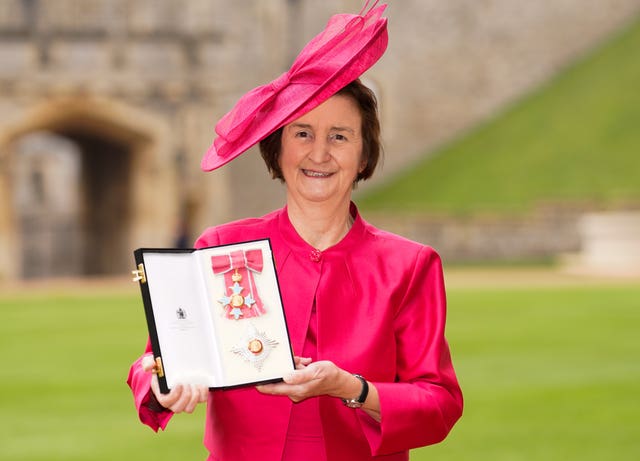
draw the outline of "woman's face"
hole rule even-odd
[[[279,161],[286,185],[288,198],[292,199],[301,204],[308,202],[350,201],[352,188],[357,175],[364,167],[362,159],[362,150],[361,115],[355,102],[349,96],[335,95],[311,111],[283,128],[281,150]]]

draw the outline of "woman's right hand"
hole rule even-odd
[[[161,393],[158,382],[157,376],[154,372],[155,370],[155,361],[151,355],[146,355],[142,361],[142,367],[145,372],[154,373],[151,381],[151,389],[155,397],[159,404],[175,413],[185,412],[192,413],[198,404],[207,401],[209,391],[208,387],[204,385],[188,384],[178,384],[172,388],[168,394]]]

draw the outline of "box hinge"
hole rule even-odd
[[[137,267],[137,270],[132,270],[133,279],[131,279],[135,282],[145,283],[147,282],[144,268],[144,264],[140,263]]]
[[[161,357],[156,357],[155,360],[155,365],[153,371],[160,378],[164,377],[164,373],[162,361]]]

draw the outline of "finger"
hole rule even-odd
[[[169,407],[165,405],[165,401],[167,400],[167,396],[166,394],[162,394],[159,387],[158,379],[156,375],[151,376],[151,389],[158,402],[167,408]]]
[[[274,385],[270,384],[265,384],[267,385],[258,385],[254,388],[260,392],[264,394],[272,394],[272,389]]]
[[[193,384],[189,385],[190,391],[190,399],[186,406],[184,411],[187,413],[192,413],[195,409],[199,402],[200,397],[200,393],[197,385]]]
[[[183,385],[179,384],[172,388],[168,394],[163,394],[158,390],[156,394],[156,398],[160,404],[166,408],[174,410],[172,408],[182,395],[183,391]],[[154,376],[153,380],[157,382],[157,378]]]
[[[199,397],[199,402],[207,402],[209,394],[209,390],[207,386],[200,386],[199,389],[200,399]]]
[[[310,390],[308,388],[306,385],[289,385],[287,391],[285,395],[289,397],[295,404],[306,399],[314,395],[308,391]]]
[[[312,359],[308,357],[301,357],[295,356],[294,358],[295,368],[297,369],[301,369],[308,365],[312,362]]]
[[[170,408],[174,413],[184,412],[188,405],[191,399],[191,387],[188,385],[182,385],[182,391],[179,396],[175,402]]]
[[[293,384],[297,378],[297,372],[301,370],[296,370],[295,372],[289,373],[283,376],[283,381],[288,384]]]
[[[295,403],[297,403],[309,397],[306,393],[305,387],[297,385],[293,385],[282,383],[276,384],[269,384],[256,386],[256,389],[263,394],[287,396]]]
[[[287,384],[293,385],[297,385],[305,383],[309,381],[314,378],[314,373],[309,370],[306,366],[305,368],[297,370],[287,374],[283,377],[283,381]]]
[[[144,371],[147,372],[152,372],[155,367],[155,362],[152,355],[148,354],[149,355],[146,355],[142,358],[141,365]]]
[[[193,394],[192,398],[193,408],[192,413],[195,409],[199,403],[206,402],[208,397],[208,391],[209,393],[208,387],[200,384],[193,384],[191,390]]]
[[[273,384],[267,384],[255,386],[257,390],[262,393],[272,395],[288,395],[291,391],[291,386],[287,384],[281,383],[277,383]]]

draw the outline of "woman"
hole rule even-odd
[[[366,16],[333,17],[324,33],[312,41],[285,76],[246,95],[217,127],[218,138],[203,160],[203,168],[210,169],[223,165],[247,149],[246,136],[259,138],[261,153],[273,177],[282,180],[286,189],[286,206],[263,217],[242,220],[206,230],[195,245],[205,247],[270,237],[297,368],[280,383],[226,391],[211,391],[196,385],[177,386],[167,395],[160,394],[149,354],[133,364],[129,378],[141,420],[155,429],[164,428],[173,412],[192,412],[199,402],[208,401],[205,441],[211,460],[360,460],[373,459],[408,460],[408,449],[442,441],[462,412],[462,398],[444,337],[445,317],[445,296],[440,259],[433,249],[374,228],[362,219],[351,199],[354,184],[373,175],[380,153],[377,107],[373,94],[356,78],[382,54],[386,45],[386,20],[379,18],[384,7],[372,9]],[[330,61],[339,60],[340,72],[329,71],[309,97],[309,90],[291,89],[304,61],[316,67],[318,55],[339,52]],[[290,107],[292,94],[297,94],[296,108]],[[357,65],[344,57],[348,53],[356,57]],[[252,122],[248,128],[241,125],[248,116]],[[247,135],[233,136],[234,129]],[[245,108],[262,108],[252,113]]]

